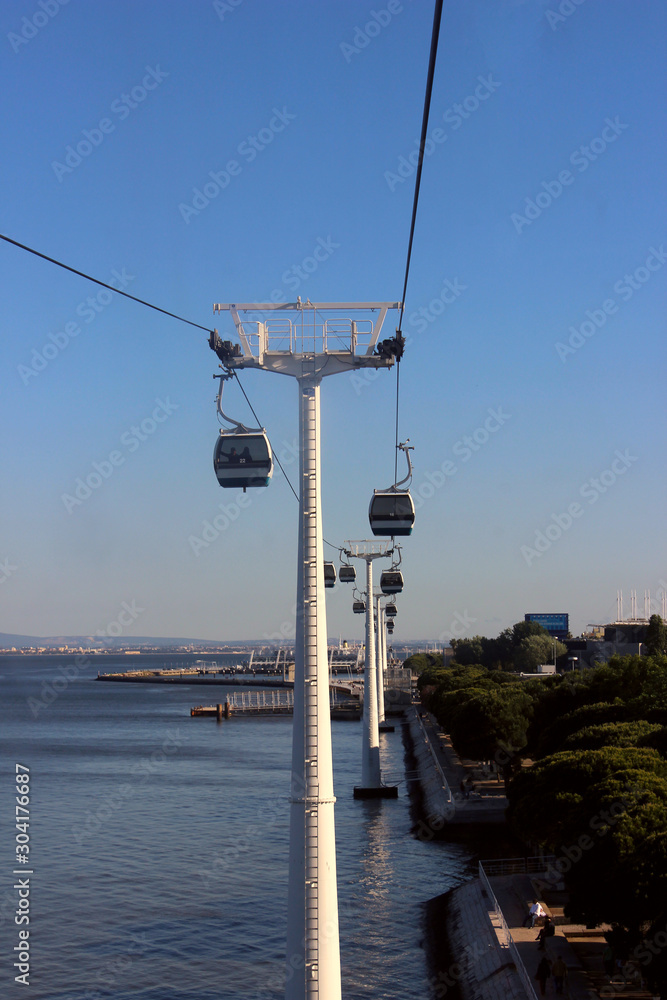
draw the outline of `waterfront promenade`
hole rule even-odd
[[[443,733],[434,717],[415,704],[406,712],[417,762],[417,771],[425,800],[425,808],[434,831],[448,825],[504,824],[507,802],[502,781],[480,762],[461,760],[456,754],[447,735]]]
[[[536,1000],[542,996],[556,998],[554,978],[548,978],[544,995],[535,976],[540,959],[545,954],[550,963],[560,956],[568,969],[563,995],[571,1000],[620,997],[630,1000],[651,1000],[653,994],[643,985],[640,966],[628,962],[611,982],[602,964],[606,927],[590,928],[569,922],[564,913],[568,897],[562,884],[545,874],[550,859],[512,858],[479,863],[479,877],[451,891],[446,898],[446,921],[448,948],[454,959],[448,977],[457,982],[464,1000]],[[446,836],[447,829],[461,824],[492,825],[504,822],[507,803],[501,778],[479,762],[460,760],[435,718],[414,705],[408,714],[428,820]],[[540,899],[555,924],[556,934],[547,940],[545,951],[540,950],[536,940],[542,920],[533,929],[522,926],[533,899]],[[470,778],[476,791],[466,800],[459,786]]]

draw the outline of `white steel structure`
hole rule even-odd
[[[376,343],[388,309],[400,309],[400,303],[302,303],[300,299],[294,304],[215,304],[214,311],[231,311],[242,348],[212,338],[211,345],[227,368],[258,368],[294,377],[298,381],[300,462],[299,471],[300,512],[299,517],[292,771],[291,787],[286,1000],[340,1000],[341,992],[334,815],[334,801],[329,704],[323,546],[320,489],[320,385],[322,377],[365,367],[389,367],[393,364],[392,341],[384,341],[376,352]]]
[[[377,645],[376,659],[377,665],[376,671],[377,689],[378,715],[378,724],[382,725],[385,721],[384,688],[384,672],[386,668],[386,642],[385,619],[384,609],[380,602],[383,595],[380,593],[376,598]]]
[[[393,540],[385,542],[371,541],[345,542],[344,551],[348,557],[360,559],[366,561],[366,630],[364,683],[362,754],[362,777],[360,786],[355,786],[354,792],[355,798],[386,797],[397,797],[397,787],[382,784],[379,754],[378,673],[375,638],[375,607],[372,576],[372,564],[375,559],[389,557],[394,553]],[[378,626],[378,646],[381,645],[380,631]]]

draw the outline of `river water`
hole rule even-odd
[[[14,838],[14,764],[30,768],[30,869],[30,924],[30,996],[35,1000],[279,1000],[284,993],[291,718],[239,718],[219,723],[213,718],[189,718],[190,706],[224,700],[224,688],[95,682],[95,668],[87,665],[65,677],[60,666],[47,660],[23,658],[0,665],[2,793],[2,893],[0,902],[3,996],[21,988],[13,982],[19,926],[13,921],[18,899]],[[466,879],[470,854],[464,847],[416,838],[406,783],[402,781],[398,800],[354,801],[352,791],[361,778],[361,723],[332,722],[342,975],[344,1000],[424,1000],[432,995],[424,947],[424,902]],[[383,773],[397,778],[405,776],[405,752],[399,724],[394,733],[380,736]],[[125,668],[105,657],[104,670]]]

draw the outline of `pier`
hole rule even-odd
[[[294,708],[294,691],[263,691],[235,692],[229,695],[225,702],[210,706],[196,706],[190,709],[190,716],[212,716],[218,719],[229,719],[233,717],[282,716],[292,716]],[[356,721],[361,718],[361,707],[359,702],[352,699],[341,701],[333,701],[330,708],[331,719]]]

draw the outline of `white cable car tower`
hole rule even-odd
[[[402,303],[302,303],[299,298],[295,304],[214,304],[214,312],[230,311],[242,348],[212,334],[210,344],[226,368],[257,368],[290,376],[298,380],[300,461],[299,470],[299,517],[292,770],[291,786],[286,1000],[341,1000],[332,756],[330,725],[320,477],[320,384],[323,377],[366,367],[390,368],[400,347],[395,338],[376,344],[388,309],[400,309]],[[372,610],[372,589],[368,604]]]
[[[379,753],[379,739],[378,686],[382,681],[378,681],[378,665],[376,649],[375,624],[376,620],[373,587],[372,563],[375,559],[391,557],[394,553],[393,539],[383,542],[375,541],[346,541],[344,547],[346,557],[364,560],[366,564],[366,591],[365,600],[366,620],[362,752],[362,772],[361,785],[354,787],[354,798],[394,798],[398,796],[398,786],[388,785],[382,783]],[[382,644],[378,626],[377,645]]]

